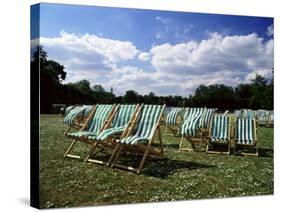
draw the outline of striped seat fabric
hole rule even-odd
[[[87,108],[82,106],[78,106],[76,107],[69,111],[69,112],[65,117],[63,123],[69,126],[73,126],[75,121],[79,115],[80,116],[83,115],[83,114],[86,109]]]
[[[269,123],[274,123],[274,111],[269,111]]]
[[[206,129],[209,128],[210,121],[214,113],[215,109],[210,108],[206,108],[203,112],[202,117],[201,116],[199,127],[202,128]]]
[[[267,112],[266,110],[258,110],[258,114],[257,119],[258,117],[258,123],[261,124],[267,124],[268,119]]]
[[[236,123],[235,138],[236,143],[239,144],[254,144],[255,140],[256,140],[255,127],[255,119],[247,119],[239,118]]]
[[[76,107],[74,106],[68,106],[65,110],[65,115],[69,114],[70,111]]]
[[[112,123],[112,127],[104,130],[97,136],[96,140],[101,141],[105,140],[106,139],[111,136],[122,133],[124,131],[128,124],[136,108],[136,105],[121,105],[118,110],[118,111],[115,116]]]
[[[151,139],[154,133],[154,128],[161,114],[161,113],[163,106],[159,105],[144,105],[142,108],[141,115],[140,115],[138,123],[136,127],[134,135],[131,135],[118,141],[119,143],[134,145],[140,142],[146,142],[150,139]]]
[[[88,117],[93,109],[93,106],[89,105],[85,105],[83,106],[85,109],[83,114],[84,118]]]
[[[201,119],[204,109],[205,108],[190,108],[190,111],[188,112],[188,116],[186,116],[186,118],[182,126],[181,131],[181,135],[186,136],[196,136],[197,130],[198,132],[200,121],[200,117]]]
[[[179,114],[182,110],[183,109],[179,107],[175,107],[171,109],[167,115],[166,121],[166,125],[171,126],[175,126],[177,123],[177,118]]]
[[[211,142],[227,142],[229,139],[229,135],[230,117],[228,116],[213,116],[211,122],[211,127],[210,134]]]
[[[85,130],[72,133],[67,133],[68,136],[77,137],[77,138],[82,137],[84,137],[90,139],[95,139],[100,130],[104,124],[113,107],[113,105],[99,105],[95,106],[97,107],[94,115],[92,119],[88,125],[88,128]]]

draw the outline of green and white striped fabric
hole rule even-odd
[[[118,110],[118,111],[115,116],[112,123],[112,127],[104,130],[97,136],[96,140],[99,141],[103,141],[109,137],[117,134],[121,134],[126,128],[133,114],[136,109],[136,105],[121,105]]]
[[[84,118],[85,118],[89,116],[93,109],[93,106],[89,105],[85,105],[83,106],[85,109],[83,114]]]
[[[134,135],[129,136],[118,141],[116,142],[121,142],[119,143],[134,145],[140,142],[146,142],[150,139],[151,139],[154,133],[154,131],[153,130],[161,114],[161,113],[163,106],[159,105],[144,105],[142,108],[141,114],[135,131]]]
[[[255,119],[255,111],[251,110],[247,110],[247,117],[245,118],[251,119]]]
[[[65,116],[63,123],[69,126],[73,126],[75,121],[77,117],[83,115],[84,112],[86,108],[85,108],[82,106],[78,106],[74,108],[67,114],[69,115]]]
[[[95,106],[97,107],[94,115],[88,126],[88,128],[84,131],[80,131],[72,133],[68,133],[67,135],[78,138],[81,137],[85,137],[89,139],[95,139],[98,134],[100,131],[100,130],[104,124],[110,113],[112,111],[113,105],[99,105]]]
[[[196,109],[191,112],[193,113],[189,113],[188,117],[187,118],[184,122],[181,129],[181,135],[186,136],[196,136],[197,130],[198,132],[200,121],[200,117],[201,119],[204,109],[205,108],[196,108]]]
[[[65,110],[65,116],[68,115],[71,110],[75,108],[75,106],[68,106]]]
[[[201,112],[205,109],[203,108],[188,108],[185,113],[183,119],[185,121],[190,118],[192,117],[199,112]]]
[[[210,139],[211,137],[211,142],[227,142],[229,138],[229,134],[230,118],[229,116],[213,116],[211,122],[211,127],[210,134],[211,132]]]
[[[236,124],[235,140],[237,144],[253,144],[256,139],[255,136],[255,119],[248,119],[238,118]]]
[[[210,121],[214,113],[215,109],[209,108],[205,108],[207,109],[204,109],[202,116],[200,119],[200,122],[199,127],[202,128],[206,129],[209,128]]]
[[[177,119],[179,114],[182,110],[182,108],[178,107],[174,107],[174,109],[173,107],[167,115],[166,121],[166,125],[171,126],[175,126],[177,123]]]

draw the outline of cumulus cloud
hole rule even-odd
[[[265,40],[254,33],[246,35],[237,35],[227,36],[217,33],[211,33],[208,38],[200,41],[193,41],[179,42],[173,45],[169,43],[165,43],[160,45],[155,45],[145,52],[139,50],[132,42],[115,40],[101,37],[91,34],[83,34],[67,33],[62,31],[58,37],[50,38],[44,37],[40,39],[41,45],[47,50],[49,57],[61,62],[66,67],[67,75],[67,82],[77,81],[83,79],[87,79],[93,84],[102,84],[107,90],[113,87],[115,94],[122,95],[128,90],[132,89],[141,94],[147,94],[152,91],[158,95],[181,95],[186,96],[190,94],[201,84],[209,85],[219,83],[223,83],[232,86],[249,81],[254,77],[256,73],[270,77],[272,72],[274,47],[273,43],[273,39]],[[165,21],[159,18],[159,21]]]
[[[146,52],[143,52],[138,55],[138,59],[142,61],[146,61],[150,60],[150,54]]]
[[[260,37],[254,33],[247,35],[243,35],[223,36],[217,33],[213,33],[208,39],[199,42],[191,41],[174,45],[168,43],[156,46],[151,49],[150,52],[152,58],[151,62],[158,72],[169,75],[176,75],[185,78],[188,76],[195,76],[200,79],[202,75],[209,76],[210,81],[214,75],[220,76],[220,74],[229,73],[222,78],[217,77],[213,82],[220,83],[228,81],[235,83],[234,79],[240,79],[240,83],[246,80],[249,73],[256,72],[263,69],[263,73],[270,73],[273,65],[273,41],[272,39],[266,42]]]

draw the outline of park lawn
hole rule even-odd
[[[63,125],[63,117],[58,115],[40,115],[40,208],[67,207],[71,207],[148,202],[182,200],[233,197],[242,196],[265,195],[273,194],[273,128],[258,128],[258,146],[260,150],[260,157],[251,156],[221,155],[207,154],[203,152],[177,152],[180,137],[167,136],[163,137],[164,141],[165,159],[158,160],[152,159],[147,160],[142,174],[138,175],[128,171],[112,168],[90,163],[86,163],[73,159],[63,159],[63,155],[67,148],[70,144],[71,140],[63,136],[63,132],[66,130],[67,126]],[[85,156],[88,152],[89,148],[86,144],[80,143],[75,149],[75,153]],[[140,158],[130,157],[130,162],[134,162]],[[162,134],[164,130],[164,126],[162,126]]]

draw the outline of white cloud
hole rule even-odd
[[[274,29],[273,24],[267,27],[267,32],[266,33],[269,37],[273,36],[274,32]]]
[[[138,55],[138,59],[142,61],[146,61],[150,60],[150,54],[146,52],[143,52]]]
[[[150,52],[152,58],[151,63],[159,73],[178,76],[181,79],[186,79],[190,80],[189,76],[195,76],[191,83],[196,85],[195,81],[198,81],[207,84],[206,80],[201,80],[204,75],[208,81],[214,83],[221,83],[228,82],[233,85],[239,83],[239,78],[241,83],[248,79],[247,74],[263,69],[263,73],[270,73],[273,65],[273,40],[270,40],[264,43],[263,39],[254,33],[248,35],[238,36],[223,36],[217,33],[213,33],[209,38],[200,42],[191,41],[174,45],[168,43],[156,46],[151,49]],[[190,87],[190,83],[186,82],[187,87]],[[194,80],[197,76],[198,80]]]
[[[108,90],[113,86],[115,94],[122,95],[128,90],[132,89],[141,94],[147,94],[152,91],[158,95],[181,95],[186,96],[193,92],[195,88],[202,84],[208,85],[218,83],[222,83],[232,86],[249,81],[258,73],[270,78],[273,65],[273,39],[265,41],[255,33],[243,35],[224,36],[218,33],[210,33],[207,39],[200,41],[194,41],[180,42],[174,45],[167,43],[159,45],[155,45],[147,52],[142,52],[136,48],[133,43],[126,41],[121,41],[104,38],[95,35],[67,33],[62,31],[59,37],[51,38],[40,38],[41,43],[47,51],[49,56],[65,65],[67,73],[67,82],[76,81],[84,79],[89,80],[92,84],[101,84]]]

